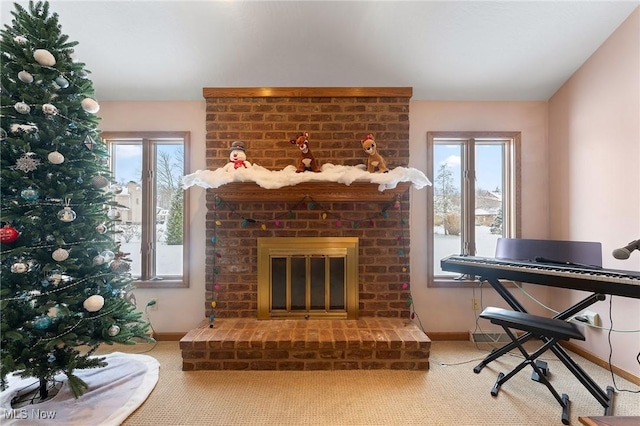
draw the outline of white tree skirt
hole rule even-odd
[[[155,358],[145,355],[115,352],[104,356],[107,366],[101,368],[77,370],[73,372],[89,385],[89,389],[78,399],[74,398],[64,374],[56,375],[57,380],[64,382],[59,392],[51,399],[44,402],[13,409],[11,405],[11,400],[19,390],[34,383],[35,378],[21,378],[14,375],[8,375],[8,388],[0,394],[0,422],[3,426],[12,425],[50,425],[57,424],[85,426],[90,425],[119,425],[145,401],[157,383],[159,374],[159,363]]]

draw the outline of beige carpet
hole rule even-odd
[[[363,425],[561,425],[561,408],[545,386],[530,379],[531,368],[527,367],[503,386],[498,396],[492,398],[490,391],[499,371],[507,372],[520,361],[516,356],[505,356],[487,366],[479,375],[471,370],[487,352],[488,346],[476,347],[472,342],[432,342],[431,369],[427,372],[405,371],[322,371],[300,372],[265,371],[205,371],[183,372],[178,342],[161,342],[156,345],[144,344],[129,347],[117,346],[103,349],[102,353],[113,350],[151,355],[161,363],[159,381],[149,397],[123,424],[128,425]],[[560,393],[567,393],[571,400],[571,425],[579,425],[578,416],[602,416],[603,409],[591,394],[548,352],[542,357],[549,362],[550,380]],[[640,393],[616,392],[614,414],[640,417]],[[610,372],[574,355],[580,366],[603,387],[613,384]],[[638,386],[616,376],[617,388],[638,390]]]

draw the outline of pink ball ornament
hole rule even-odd
[[[69,256],[69,251],[66,251],[68,250],[61,248],[57,248],[52,254],[52,258],[57,262],[61,262],[66,260]]]
[[[46,66],[53,66],[56,64],[56,60],[54,56],[48,50],[44,49],[36,49],[33,54],[34,59],[41,65]]]
[[[84,110],[89,113],[94,114],[98,112],[100,108],[99,104],[93,99],[90,98],[86,98],[81,101],[81,105]]]
[[[86,299],[83,303],[83,307],[89,312],[96,312],[100,310],[104,305],[104,298],[100,295],[93,295]]]
[[[47,158],[49,162],[53,164],[58,165],[63,163],[65,159],[63,155],[57,151],[52,151],[54,152],[49,153]]]

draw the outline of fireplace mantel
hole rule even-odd
[[[396,188],[379,191],[378,184],[366,182],[355,182],[349,185],[331,182],[314,182],[302,183],[277,189],[265,189],[251,182],[242,183],[234,182],[209,190],[228,202],[244,202],[248,201],[257,202],[280,201],[299,201],[308,196],[318,202],[353,202],[358,201],[371,202],[390,201],[396,196],[400,196],[409,190],[411,183],[407,182],[398,183]]]

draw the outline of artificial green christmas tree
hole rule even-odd
[[[101,343],[135,343],[135,338],[147,339],[148,324],[130,301],[131,280],[128,261],[114,241],[114,228],[119,215],[112,191],[113,178],[108,168],[108,152],[100,137],[96,113],[99,107],[84,63],[72,61],[74,42],[61,32],[57,13],[50,13],[48,2],[29,2],[29,11],[16,3],[12,23],[1,31],[0,49],[2,53],[1,84],[1,220],[1,277],[0,296],[1,372],[3,388],[9,373],[37,378],[40,399],[45,399],[54,376],[64,373],[76,398],[86,390],[87,384],[74,374],[74,370],[105,366],[104,359],[91,355]]]

